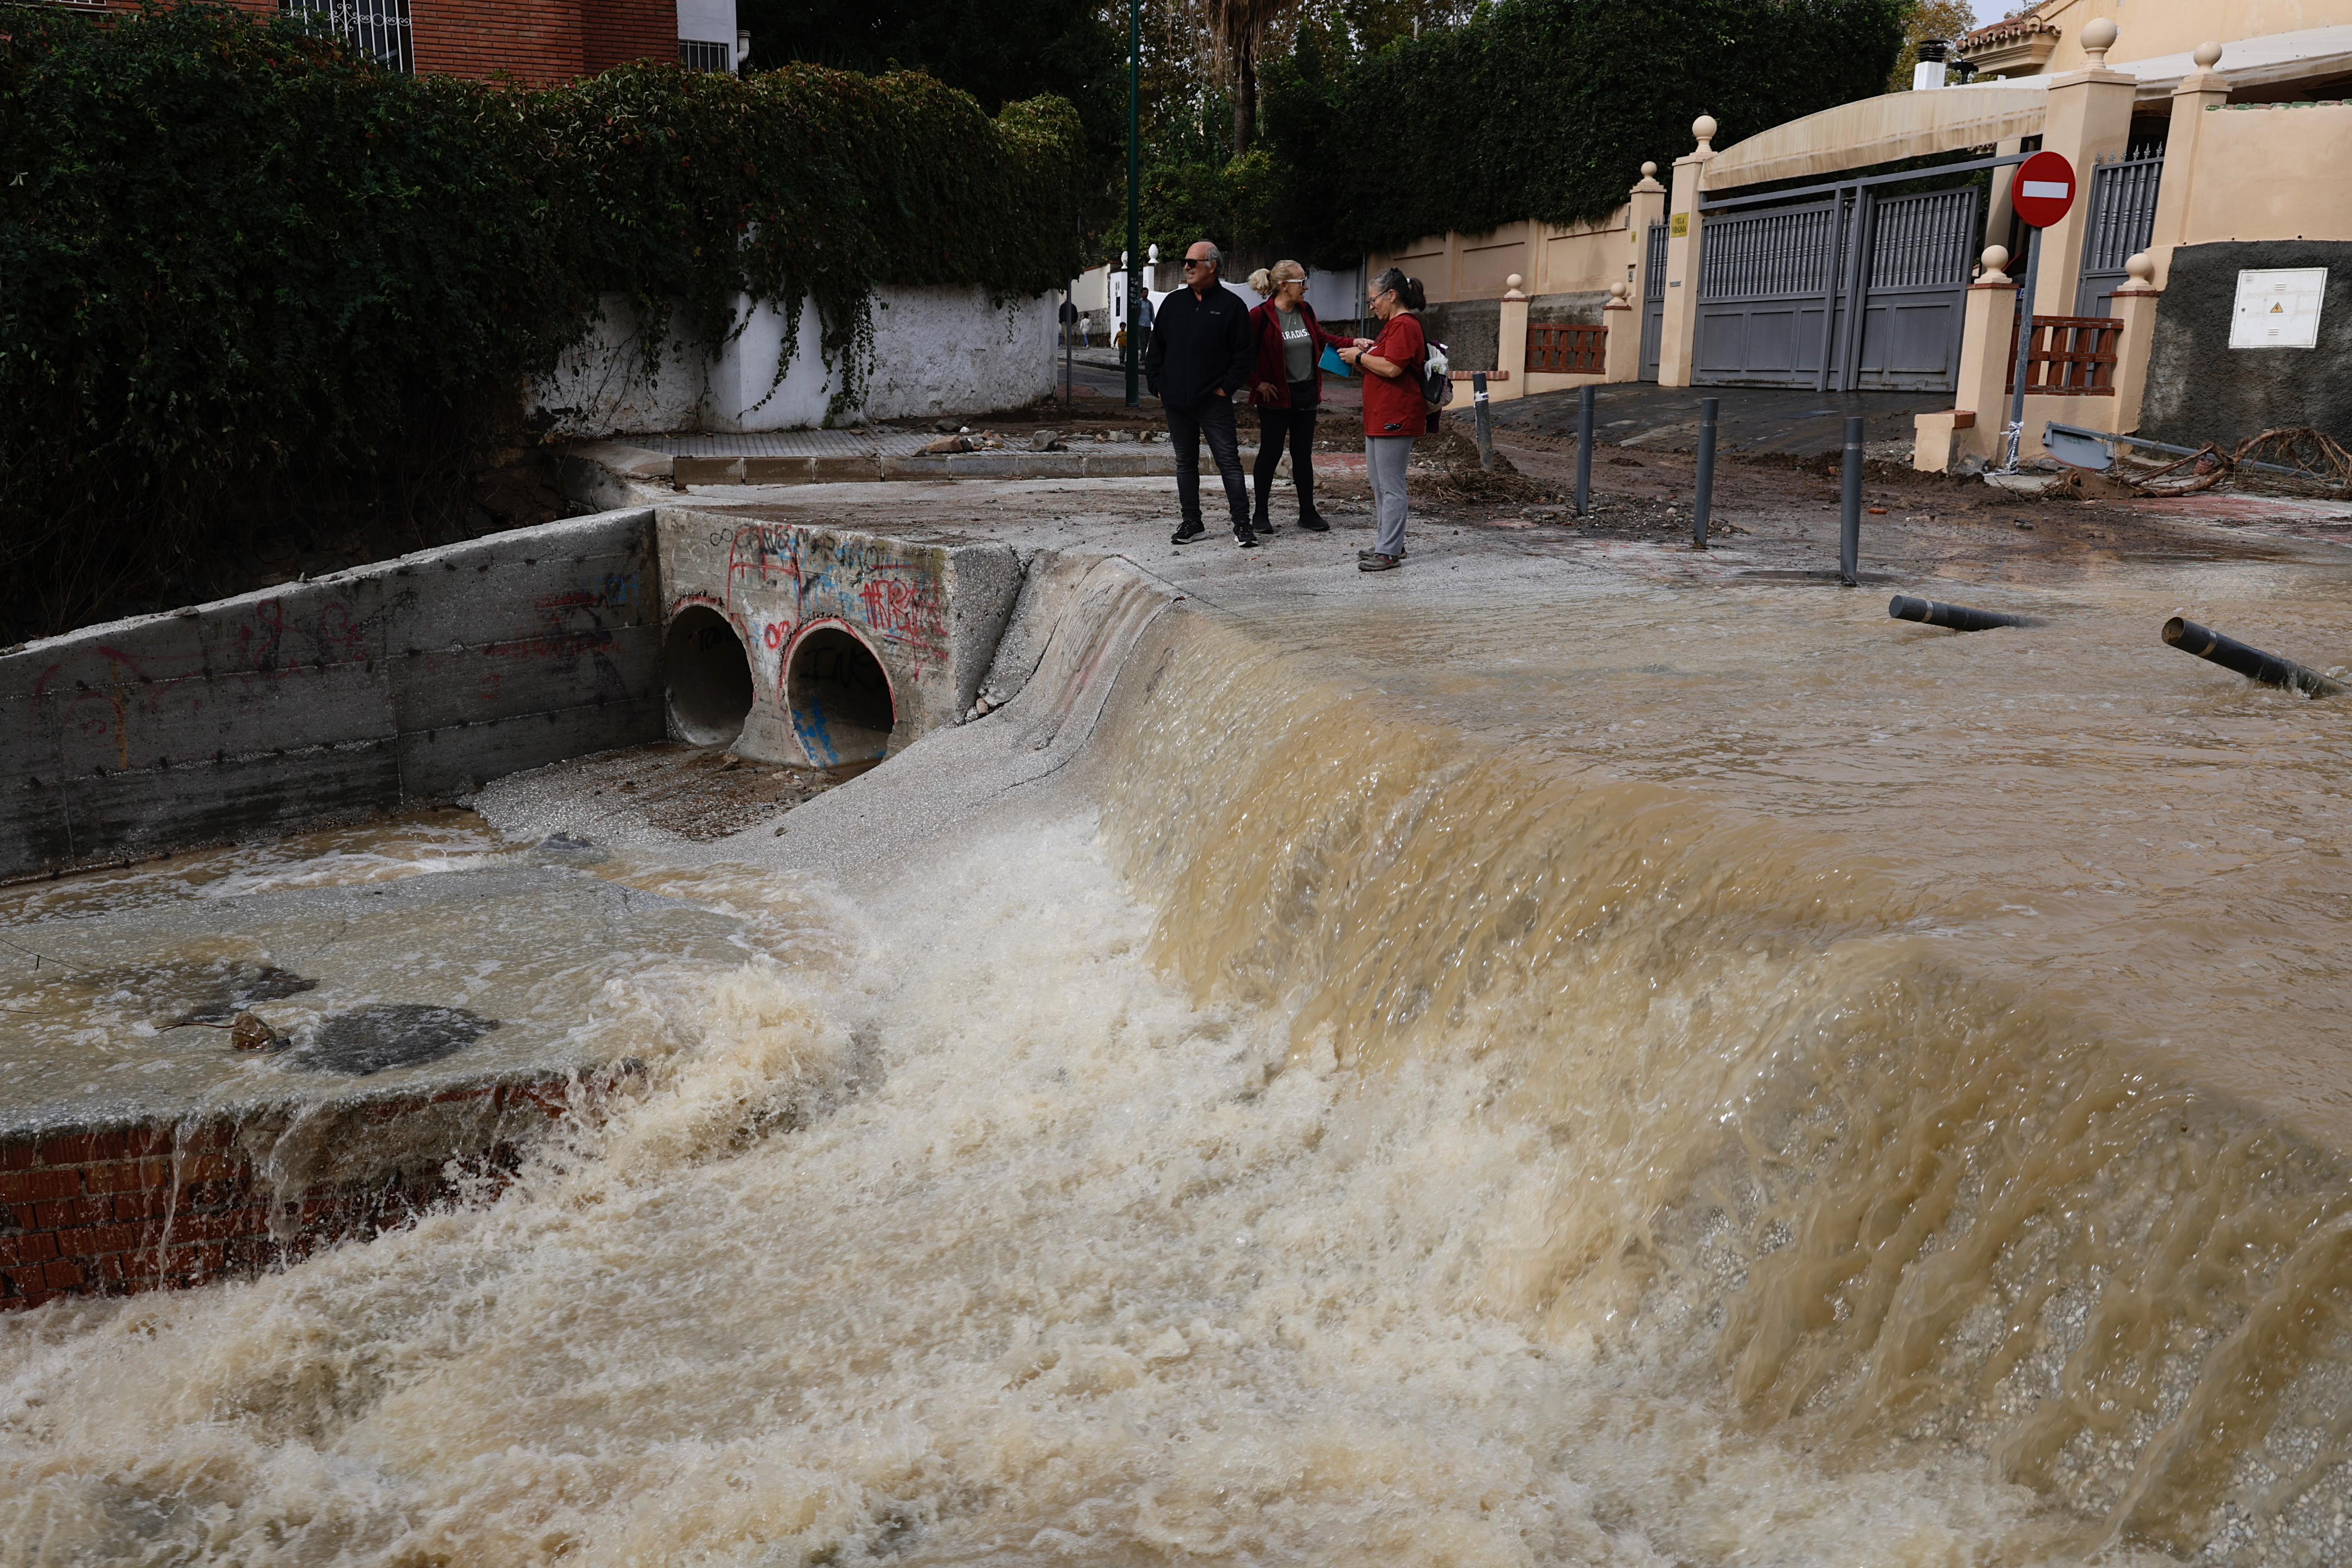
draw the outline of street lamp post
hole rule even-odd
[[[1140,87],[1139,46],[1141,0],[1129,0],[1130,26],[1129,115],[1128,157],[1127,261],[1124,282],[1127,290],[1125,365],[1126,403],[1129,408],[1139,407],[1140,304],[1146,294],[1139,281],[1141,250],[1139,217],[1139,105]]]

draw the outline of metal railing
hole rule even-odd
[[[1528,324],[1525,369],[1530,372],[1603,374],[1607,326]]]
[[[2026,392],[2034,395],[2114,396],[2122,320],[2112,318],[2036,315],[2033,319],[2033,338],[2028,360]],[[2012,322],[2007,392],[2015,393],[2016,331]]]
[[[279,0],[281,13],[303,19],[314,29],[341,38],[355,52],[371,57],[387,68],[404,74],[415,74],[413,31],[409,0]]]
[[[733,47],[725,42],[680,38],[677,43],[679,63],[688,69],[720,73],[731,72],[733,68]]]

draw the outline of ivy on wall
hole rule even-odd
[[[674,329],[712,341],[735,329],[740,298],[774,305],[788,323],[815,300],[827,359],[862,376],[876,285],[982,285],[1001,300],[1056,287],[1079,267],[1077,118],[1056,99],[1011,104],[992,120],[969,97],[910,72],[872,78],[802,64],[747,79],[640,64],[541,93],[384,71],[292,25],[209,5],[158,6],[105,22],[46,7],[0,5],[0,571],[39,601],[6,616],[19,629],[68,626],[145,581],[167,595],[174,569],[291,511],[413,509],[486,441],[512,437],[525,387],[591,329],[605,298],[629,301],[651,356]]]
[[[1265,68],[1265,131],[1287,182],[1277,221],[1286,232],[1312,238],[1317,258],[1335,264],[1449,231],[1477,235],[1530,218],[1559,225],[1601,217],[1622,203],[1645,158],[1665,167],[1693,146],[1688,126],[1703,111],[1719,121],[1718,147],[1809,112],[1879,93],[1902,43],[1906,0],[1500,0],[1459,26],[1430,30],[1370,55],[1333,60],[1309,46]]]

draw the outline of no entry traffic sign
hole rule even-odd
[[[2061,221],[2071,208],[2076,191],[2075,173],[2063,155],[2049,151],[2037,152],[2019,165],[2012,188],[2012,206],[2018,217],[2033,228],[2045,228]]]

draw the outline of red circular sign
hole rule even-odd
[[[2011,188],[2012,207],[2019,218],[2034,228],[2045,228],[2058,223],[2071,208],[2077,190],[2074,172],[2064,156],[2051,151],[2036,152],[2018,166]]]

